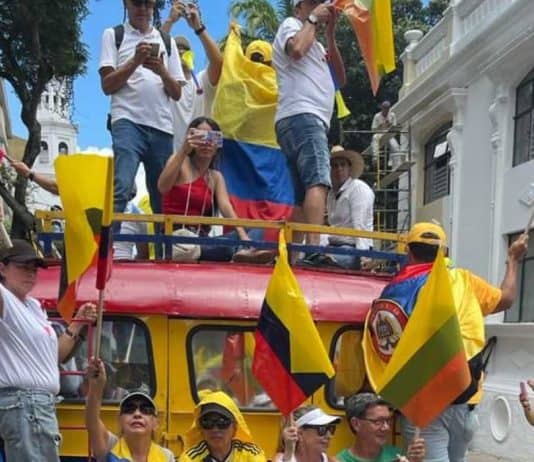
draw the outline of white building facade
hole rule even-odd
[[[448,232],[451,257],[456,265],[468,268],[498,286],[503,276],[508,244],[513,237],[524,230],[534,206],[534,0],[452,0],[441,21],[423,37],[415,31],[406,35],[411,42],[404,54],[404,84],[394,109],[400,124],[411,129],[412,159],[417,162],[412,171],[412,208],[415,212],[412,221],[439,220]],[[531,249],[521,268],[519,298],[509,313],[487,317],[487,336],[497,336],[498,340],[485,383],[485,396],[478,410],[481,426],[472,443],[475,449],[513,461],[531,461],[534,453],[534,429],[528,425],[518,401],[519,381],[534,377],[534,235],[531,231]]]
[[[48,85],[41,98],[41,102],[38,108],[37,117],[41,125],[41,150],[33,166],[34,171],[50,177],[54,177],[54,162],[58,155],[67,155],[77,151],[77,127],[70,121],[70,105],[67,99],[69,82],[53,80]],[[32,188],[28,203],[29,209],[48,209],[52,206],[60,204],[59,197],[51,194],[38,187]]]

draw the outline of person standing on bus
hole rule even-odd
[[[237,462],[266,462],[265,456],[261,448],[254,443],[249,429],[242,415],[234,401],[225,393],[221,391],[206,393],[196,407],[194,413],[194,420],[191,428],[184,437],[184,450],[180,457],[178,462],[195,462],[214,461]]]
[[[64,361],[78,342],[84,324],[75,320],[83,319],[96,320],[96,306],[89,302],[80,307],[74,319],[58,338],[40,303],[29,294],[37,282],[38,268],[46,268],[46,263],[36,252],[30,243],[19,239],[12,239],[12,247],[0,251],[0,356],[2,363],[0,370],[0,438],[4,439],[6,462],[33,462],[38,461],[59,462],[59,450],[61,441],[55,409],[57,395],[60,389],[60,377],[58,364]]]
[[[115,435],[106,428],[100,417],[102,398],[107,379],[103,360],[91,358],[88,369],[87,378],[89,386],[87,397],[85,413],[85,420],[92,452],[98,462],[104,462],[114,460],[128,462],[140,460],[151,462],[174,462],[175,458],[171,451],[153,442],[154,433],[158,427],[158,414],[156,405],[150,396],[143,392],[132,392],[122,399],[119,406],[119,436]]]

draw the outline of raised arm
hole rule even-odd
[[[77,320],[86,320],[96,322],[96,305],[92,303],[84,303],[78,310],[74,318],[74,321],[69,324],[66,330],[58,339],[58,362],[63,363],[69,357],[72,350],[80,337],[80,334],[85,324]]]
[[[337,83],[341,89],[346,85],[346,76],[345,67],[339,50],[335,38],[335,29],[339,15],[339,11],[334,8],[330,8],[330,17],[326,29],[326,36],[328,53],[330,64],[334,71]]]
[[[98,459],[104,457],[108,451],[109,439],[109,433],[107,429],[100,418],[103,392],[106,384],[106,374],[104,364],[100,359],[91,358],[89,363],[87,379],[88,381],[88,392],[86,401],[85,416],[85,422],[93,455]]]
[[[298,60],[305,56],[314,42],[316,37],[316,30],[317,26],[313,24],[304,17],[302,28],[292,37],[288,39],[285,48],[287,54],[293,59]],[[333,8],[323,3],[317,6],[310,14],[315,16],[319,24],[327,23],[330,18],[330,9]]]

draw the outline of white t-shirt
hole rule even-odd
[[[183,144],[187,128],[192,120],[201,116],[212,117],[212,109],[216,90],[216,86],[211,84],[207,70],[202,70],[197,76],[198,82],[202,90],[202,94],[197,94],[197,86],[192,77],[188,80],[182,88],[182,94],[180,100],[172,102],[171,107],[173,117],[174,137],[174,151],[176,152]]]
[[[373,212],[375,195],[372,189],[362,180],[349,178],[336,192],[332,189],[328,192],[327,201],[327,208],[328,218],[330,226],[358,229],[368,231],[373,231]],[[357,238],[333,235],[329,237],[330,243],[340,245],[344,244],[353,245],[358,249],[365,250],[369,250],[373,245],[373,239]]]
[[[127,80],[126,84],[111,96],[111,113],[112,123],[120,119],[126,119],[138,124],[148,126],[172,134],[171,98],[166,94],[161,77],[140,64]],[[159,43],[160,54],[172,78],[180,82],[185,82],[182,68],[175,42],[171,39],[171,53],[169,57],[164,43],[158,30],[152,27],[150,31],[144,34],[133,28],[127,21],[124,25],[124,37],[119,49],[116,48],[114,28],[109,28],[104,31],[102,39],[99,69],[106,67],[118,68],[134,56],[136,47],[139,42]]]
[[[296,35],[303,28],[303,23],[297,18],[291,17],[284,20],[277,32],[273,47],[273,63],[276,70],[279,90],[277,111],[274,122],[297,114],[310,113],[316,115],[329,127],[334,107],[335,91],[334,82],[327,62],[325,49],[319,41],[315,40],[313,44],[305,56],[298,60],[292,59],[285,51],[288,40]]]
[[[137,247],[135,242],[131,241],[114,241],[113,246],[113,259],[135,259],[137,256]],[[122,221],[119,234],[124,235],[144,234],[148,234],[147,223]],[[127,204],[124,213],[137,214],[142,214],[141,210],[130,201]]]
[[[118,436],[110,432],[108,432],[108,453],[112,450],[119,440]],[[162,447],[163,450],[165,454],[167,461],[168,462],[175,462],[175,460],[177,460],[173,454],[169,449],[165,448]],[[97,459],[97,462],[105,462],[108,460],[107,455],[103,458],[101,458]]]
[[[381,111],[377,113],[373,116],[372,126],[372,130],[386,130],[392,127],[397,125],[396,117],[395,113],[390,110],[385,118]]]
[[[39,302],[31,297],[26,297],[24,303],[0,283],[0,295],[3,300],[3,314],[0,318],[0,388],[14,387],[33,390],[40,389],[57,395],[60,388],[60,380],[58,364],[58,342],[56,334]]]

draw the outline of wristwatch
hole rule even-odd
[[[315,26],[317,26],[318,23],[318,19],[316,15],[312,13],[307,17],[307,21],[311,24]]]

